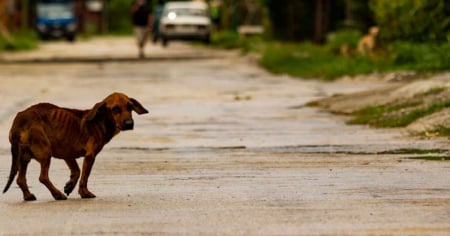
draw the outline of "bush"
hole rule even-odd
[[[445,43],[440,44],[434,43],[417,43],[401,41],[397,41],[390,45],[390,50],[393,55],[393,61],[395,65],[401,67],[405,69],[410,69],[422,71],[427,70],[444,70],[450,68],[450,54],[448,53],[450,50],[450,41]]]
[[[419,42],[431,41],[440,42],[446,41],[446,37],[449,31],[450,25],[450,1],[446,0],[417,0],[413,1],[409,0],[370,0],[370,6],[375,16],[376,23],[380,28],[380,37],[385,40],[392,41],[399,40]]]
[[[241,48],[244,44],[243,40],[239,34],[235,32],[231,31],[222,31],[214,33],[211,37],[211,45],[220,48],[228,49],[232,49]]]
[[[354,75],[368,73],[386,68],[387,61],[384,60],[376,61],[371,60],[365,57],[342,57],[331,52],[325,47],[323,47],[309,43],[294,44],[282,43],[269,43],[264,51],[261,61],[262,66],[275,73],[286,73],[294,76],[305,77],[321,78],[329,80],[346,75]]]
[[[35,33],[32,31],[26,31],[24,32],[18,32],[12,33],[12,41],[8,41],[0,36],[0,51],[6,50],[11,51],[25,50],[29,50],[37,48],[39,40]]]
[[[330,34],[327,41],[326,48],[330,51],[335,53],[339,53],[341,48],[343,45],[347,45],[349,48],[353,48],[353,49],[357,48],[357,46],[358,42],[362,35],[360,31],[354,30],[340,30],[342,31],[337,31]]]
[[[242,49],[243,53],[252,52],[262,52],[264,47],[266,43],[260,35],[250,36],[240,36],[237,32],[231,31],[221,31],[213,34],[211,38],[211,46],[224,49]]]
[[[115,33],[124,34],[128,34],[132,33],[132,29],[131,14],[130,10],[132,5],[130,0],[110,0],[108,4],[108,27],[110,32]]]
[[[450,69],[450,40],[443,43],[420,43],[414,42],[398,41],[388,44],[388,48],[387,52],[380,52],[374,57],[367,57],[356,55],[351,55],[346,57],[338,55],[339,50],[342,45],[347,44],[350,48],[355,49],[361,34],[356,31],[341,31],[334,34],[329,40],[327,44],[323,47],[309,43],[289,44],[291,43],[267,43],[262,53],[261,65],[275,73],[286,73],[294,76],[303,77],[317,77],[325,79],[333,79],[347,75],[352,76],[360,74],[398,70],[433,71],[446,70]]]

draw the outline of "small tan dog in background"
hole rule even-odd
[[[364,35],[360,40],[358,44],[358,50],[359,54],[373,56],[373,52],[376,46],[377,36],[379,32],[379,28],[374,26],[370,28],[368,34]]]

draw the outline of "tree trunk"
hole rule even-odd
[[[326,36],[329,30],[330,22],[329,24],[330,19],[331,7],[331,1],[329,0],[316,0],[315,13],[315,30],[314,41],[319,44],[321,44],[325,42]]]
[[[28,29],[28,25],[29,19],[28,17],[29,13],[29,0],[22,0],[21,3],[21,29],[24,30]]]

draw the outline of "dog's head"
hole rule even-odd
[[[121,131],[126,130],[132,130],[134,126],[134,122],[132,118],[132,111],[134,111],[138,114],[144,114],[149,112],[135,99],[130,98],[124,94],[120,93],[113,93],[105,98],[102,102],[97,103],[85,116],[85,121],[91,121],[99,117],[105,118],[108,122],[112,122],[115,128],[114,132],[115,134]]]
[[[369,34],[373,36],[374,37],[376,37],[377,36],[379,32],[379,28],[375,26],[371,27],[369,30]]]

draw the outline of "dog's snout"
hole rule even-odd
[[[125,120],[122,126],[122,130],[132,130],[134,127],[134,121],[131,119],[127,120]]]

